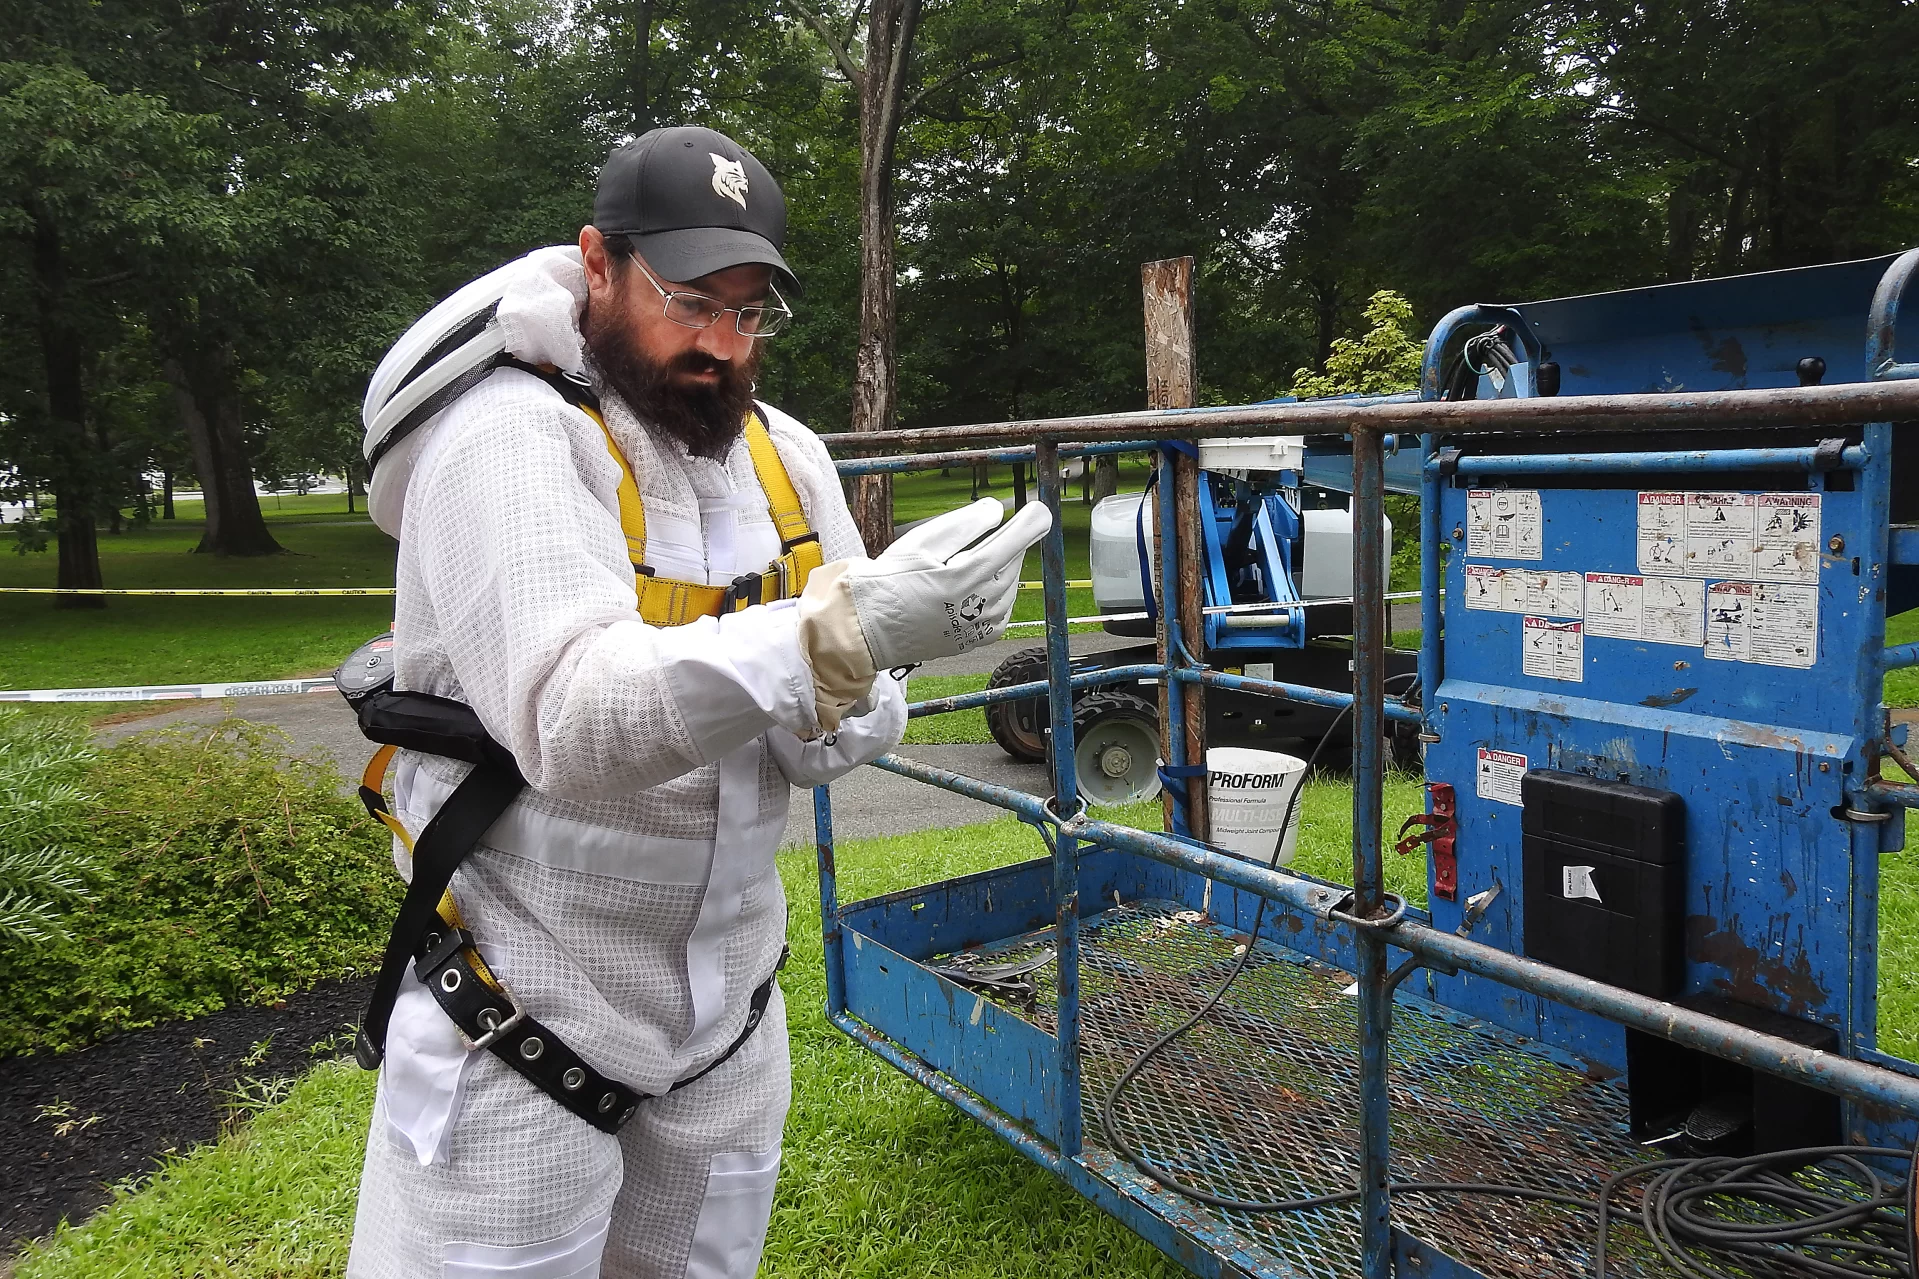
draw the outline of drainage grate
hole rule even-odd
[[[1358,1167],[1356,1001],[1342,994],[1351,976],[1261,941],[1247,969],[1208,1019],[1158,1055],[1129,1088],[1116,1114],[1123,1131],[1153,1162],[1216,1194],[1251,1200],[1278,1200],[1339,1191],[1355,1185]],[[1482,1031],[1460,1026],[1403,1000],[1396,1005],[1390,1059],[1393,1177],[1402,1181],[1496,1181],[1593,1196],[1604,1176],[1649,1157],[1627,1138],[1624,1094]],[[1082,1054],[1087,1141],[1098,1144],[1097,1107],[1126,1065],[1159,1036],[1196,1011],[1229,971],[1244,937],[1172,902],[1140,902],[1081,922]],[[1590,1266],[1591,1215],[1569,1207],[1486,1196],[1404,1196],[1394,1201],[1395,1222],[1492,1278],[1584,1273]],[[1273,1267],[1309,1276],[1357,1275],[1357,1208],[1345,1205],[1292,1214],[1256,1215],[1193,1208],[1228,1228]],[[1051,1032],[1055,1024],[1054,968],[1049,963],[1033,973],[1031,997],[1001,992],[998,1001]],[[1608,1255],[1614,1275],[1669,1275],[1636,1230],[1616,1229]],[[1049,929],[941,962],[999,965],[1052,947]]]

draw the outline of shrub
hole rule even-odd
[[[91,863],[84,880],[94,899],[65,919],[70,936],[35,942],[0,936],[0,988],[7,992],[8,1019],[0,1023],[0,1054],[76,1047],[107,1033],[212,1012],[233,1002],[268,1002],[320,980],[371,970],[403,891],[391,865],[388,836],[339,787],[339,775],[326,764],[287,758],[284,734],[233,719],[214,728],[148,733],[97,755],[85,785],[97,796],[71,846]]]
[[[66,905],[88,899],[84,878],[93,864],[71,844],[82,830],[92,797],[83,787],[93,755],[84,727],[71,720],[27,716],[16,708],[0,708],[0,937],[18,945],[67,937],[61,918]]]

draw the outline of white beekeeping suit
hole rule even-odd
[[[785,904],[774,861],[793,785],[821,784],[893,747],[905,728],[903,692],[884,672],[833,735],[824,735],[793,601],[659,629],[641,622],[615,495],[619,474],[599,427],[534,375],[502,368],[455,401],[407,452],[395,627],[397,687],[462,700],[513,754],[529,785],[456,873],[451,891],[486,960],[518,1000],[595,1067],[645,1094],[658,1094],[717,1059],[744,1029],[750,993],[775,970],[785,938]],[[348,1277],[747,1279],[758,1266],[790,1093],[785,1017],[776,991],[760,1029],[721,1067],[684,1090],[646,1100],[616,1137],[588,1125],[485,1051],[470,1051],[431,996],[410,973],[392,1019],[368,1146]],[[647,520],[647,560],[661,575],[721,586],[776,559],[781,545],[744,442],[716,462],[653,435],[616,396],[605,396],[605,419],[637,478]],[[577,249],[536,252],[515,266],[498,313],[508,352],[529,362],[582,369],[577,317],[587,289]],[[760,410],[829,562],[864,557],[825,447],[795,419],[762,404]],[[417,834],[469,767],[440,757],[402,754],[394,809]]]

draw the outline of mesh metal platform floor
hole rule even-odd
[[[1133,1081],[1115,1114],[1123,1131],[1151,1161],[1214,1193],[1252,1201],[1303,1197],[1352,1188],[1358,1167],[1356,1001],[1342,993],[1352,976],[1261,940],[1246,970],[1210,1017],[1163,1052]],[[1627,1138],[1625,1095],[1485,1029],[1458,1024],[1402,998],[1395,1007],[1390,1059],[1393,1176],[1396,1181],[1495,1181],[1592,1196],[1605,1176],[1652,1157]],[[1198,1009],[1228,972],[1245,937],[1173,902],[1142,901],[1081,921],[1082,1064],[1087,1143],[1103,1144],[1096,1109],[1123,1069],[1158,1037]],[[1594,1217],[1571,1207],[1485,1196],[1397,1195],[1395,1222],[1488,1276],[1515,1279],[1585,1273],[1589,1266]],[[1277,1268],[1312,1276],[1355,1276],[1359,1246],[1356,1209],[1345,1205],[1279,1216],[1204,1210]],[[1635,1230],[1614,1230],[1608,1266],[1616,1275],[1671,1275]],[[1053,946],[1051,928],[933,962],[969,966],[1019,960]],[[1054,967],[1034,971],[1034,998],[998,995],[995,1002],[1049,1031],[1055,1027]]]

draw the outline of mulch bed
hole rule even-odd
[[[327,1058],[351,1055],[350,1028],[356,1024],[371,986],[370,977],[327,982],[272,1007],[233,1007],[200,1018],[112,1036],[88,1048],[60,1055],[31,1055],[1,1060],[0,1064],[0,1258],[53,1229],[63,1217],[76,1223],[111,1200],[110,1185],[154,1170],[158,1157],[216,1139],[231,1109],[227,1094],[239,1081],[297,1077]],[[271,1038],[263,1054],[255,1046]]]

